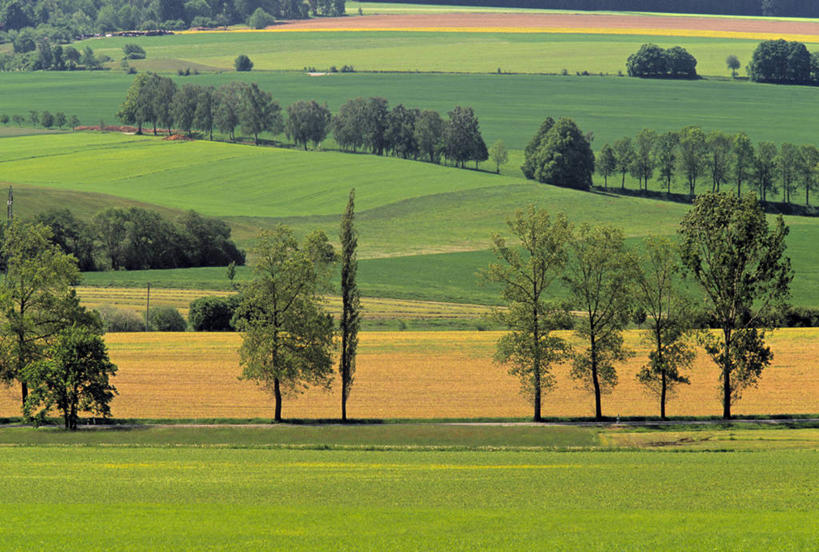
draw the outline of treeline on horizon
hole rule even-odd
[[[152,73],[141,73],[135,78],[118,113],[119,119],[125,124],[137,126],[137,133],[142,133],[145,125],[151,124],[155,135],[159,127],[166,129],[170,135],[176,130],[190,135],[195,128],[212,139],[214,129],[222,131],[234,142],[236,127],[253,137],[256,144],[260,143],[259,134],[266,132],[275,136],[283,132],[298,145],[306,149],[310,142],[316,147],[331,133],[341,150],[355,152],[362,150],[379,155],[392,155],[408,159],[425,159],[439,164],[442,157],[461,167],[468,161],[480,162],[489,159],[489,153],[480,131],[478,119],[471,107],[456,106],[445,121],[437,111],[408,108],[400,104],[390,108],[387,99],[376,97],[351,99],[341,106],[337,114],[333,115],[327,106],[312,100],[295,102],[286,108],[286,121],[281,105],[255,83],[233,82],[217,88],[188,84],[178,87],[173,79]]]
[[[541,9],[557,9],[591,11],[635,11],[673,13],[708,14],[760,16],[819,17],[819,4],[804,0],[722,0],[718,2],[711,0],[412,0],[416,4],[449,5]],[[406,3],[406,0],[384,0],[384,3]]]
[[[303,19],[311,16],[337,16],[345,14],[345,0],[34,0],[0,0],[0,31],[16,31],[27,28],[35,28],[46,33],[50,32],[53,39],[67,42],[76,37],[123,30],[175,30],[193,27],[214,27],[250,23],[251,16],[263,14],[272,19]]]
[[[136,207],[126,208],[111,207],[96,214],[90,222],[81,221],[68,208],[47,210],[33,217],[33,221],[49,228],[51,232],[50,241],[67,254],[73,255],[80,271],[169,269],[211,266],[244,265],[246,255],[231,239],[231,229],[226,223],[218,219],[204,217],[191,210],[172,221],[158,212]],[[0,226],[0,238],[4,230]]]

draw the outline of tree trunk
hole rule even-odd
[[[737,181],[737,197],[741,197],[741,187],[742,183],[741,179]]]
[[[664,369],[661,374],[661,396],[660,400],[661,420],[666,420],[666,408],[667,386],[666,373]]]
[[[595,419],[599,421],[603,419],[601,404],[601,392],[597,369],[597,354],[594,336],[592,334],[591,341],[591,359],[592,377],[595,399]]]
[[[275,409],[275,418],[274,418],[276,422],[281,422],[282,420],[281,412],[282,408],[282,398],[279,379],[274,377],[274,387]]]
[[[27,384],[24,380],[23,382],[22,380],[21,385],[22,405],[25,406],[25,404],[28,394],[28,389]]]
[[[533,395],[534,399],[534,409],[533,418],[535,422],[541,422],[541,385],[540,362],[540,346],[539,323],[537,305],[535,305],[532,312],[533,316],[533,343],[534,347],[533,370],[534,391]],[[535,284],[535,297],[537,297],[537,284]]]
[[[723,367],[723,419],[731,419],[731,383],[730,378],[732,369],[730,357],[731,347],[730,339],[731,333],[729,329],[724,329],[725,345],[725,359]]]
[[[604,189],[607,189],[607,175],[604,174]]]
[[[625,172],[622,173],[621,189],[625,189],[625,184],[624,186],[625,180]]]

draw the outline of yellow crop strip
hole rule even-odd
[[[287,28],[253,29],[231,31],[217,30],[194,30],[182,31],[178,34],[225,33],[310,33],[343,32],[407,32],[430,33],[476,33],[517,34],[577,34],[610,35],[655,36],[760,40],[771,40],[780,39],[812,43],[819,43],[819,35],[803,34],[789,34],[762,32],[724,31],[701,29],[667,29],[633,28],[577,27],[443,27],[420,27],[416,28],[396,27],[362,28]]]

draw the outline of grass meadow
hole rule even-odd
[[[360,419],[529,418],[532,405],[519,392],[519,381],[491,359],[500,332],[484,331],[433,332],[381,331],[361,334],[355,385],[348,403],[349,416]],[[106,334],[111,359],[120,369],[113,381],[120,392],[111,405],[115,418],[183,419],[210,418],[272,418],[273,404],[271,395],[251,382],[241,381],[238,354],[241,336],[231,333],[158,333]],[[785,329],[774,332],[769,339],[775,356],[772,364],[764,373],[757,388],[748,389],[734,408],[736,415],[783,414],[815,414],[819,380],[813,361],[819,353],[819,329]],[[635,356],[618,367],[619,385],[603,399],[603,413],[608,416],[656,416],[659,410],[658,401],[636,382],[635,374],[647,360],[648,350],[637,331],[626,332],[626,344],[636,352]],[[715,416],[721,414],[717,368],[700,350],[687,387],[682,385],[667,407],[670,416]],[[547,417],[581,417],[593,415],[593,395],[569,378],[569,365],[554,368],[556,387],[543,398],[543,414]],[[337,419],[340,401],[338,390],[309,389],[304,394],[286,394],[282,407],[284,418]],[[19,416],[19,387],[0,387],[0,417]]]
[[[648,199],[581,192],[542,185],[513,177],[390,158],[332,152],[314,152],[207,142],[167,142],[157,138],[91,133],[1,138],[3,179],[16,184],[16,209],[24,217],[48,206],[75,206],[78,214],[87,218],[106,205],[158,205],[171,217],[188,208],[230,221],[239,244],[249,247],[258,230],[284,221],[302,234],[319,227],[334,239],[350,187],[356,187],[361,268],[360,279],[363,294],[371,297],[492,304],[498,301],[496,288],[479,286],[477,273],[494,259],[488,249],[493,233],[505,233],[505,221],[515,210],[532,203],[554,212],[565,212],[574,223],[609,223],[620,227],[633,245],[648,234],[674,235],[687,205]],[[792,294],[795,304],[819,306],[819,252],[815,247],[819,221],[804,217],[786,217],[791,229],[788,244],[796,275]],[[143,286],[149,282],[158,287],[228,289],[223,267],[178,270],[88,273],[84,283],[97,286]],[[248,268],[238,271],[239,280],[249,275]]]
[[[815,141],[813,130],[819,123],[819,116],[814,108],[816,88],[810,87],[768,85],[736,81],[674,81],[569,76],[525,75],[378,73],[337,74],[314,78],[299,72],[255,72],[248,73],[202,74],[175,78],[179,84],[190,83],[219,86],[234,79],[257,82],[284,106],[301,99],[314,99],[326,103],[334,112],[348,99],[360,96],[383,96],[393,105],[397,103],[446,113],[456,105],[471,105],[480,119],[482,133],[489,144],[501,138],[510,149],[522,150],[546,116],[574,118],[583,130],[594,132],[596,149],[623,136],[632,136],[645,127],[660,131],[677,130],[688,125],[699,125],[707,130],[744,131],[755,141],[810,143]],[[115,123],[117,111],[133,78],[119,71],[61,73],[57,72],[5,73],[0,88],[3,92],[0,113],[27,115],[29,110],[63,112],[77,115],[84,124]],[[640,116],[633,114],[639,104]]]

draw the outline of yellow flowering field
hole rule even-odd
[[[361,337],[356,378],[348,406],[351,417],[357,418],[529,417],[531,408],[519,392],[519,382],[491,360],[499,332],[363,332]],[[114,381],[120,393],[111,406],[116,417],[142,418],[273,417],[273,399],[253,383],[239,380],[238,349],[242,338],[233,333],[133,333],[106,335],[112,361],[120,368]],[[774,364],[766,370],[757,389],[748,389],[734,410],[736,414],[816,413],[819,394],[819,329],[782,329],[769,338],[775,354]],[[634,379],[648,353],[635,330],[627,333],[627,342],[638,354],[619,368],[620,384],[603,399],[604,415],[657,415],[658,404]],[[668,415],[719,415],[718,371],[702,352],[690,376],[691,386],[683,386],[669,404]],[[568,377],[568,365],[555,368],[557,387],[543,398],[544,416],[588,416],[593,414],[592,396]],[[338,416],[339,392],[311,389],[301,395],[285,397],[283,413],[286,418],[329,418]],[[0,416],[19,416],[19,387],[0,387]]]

